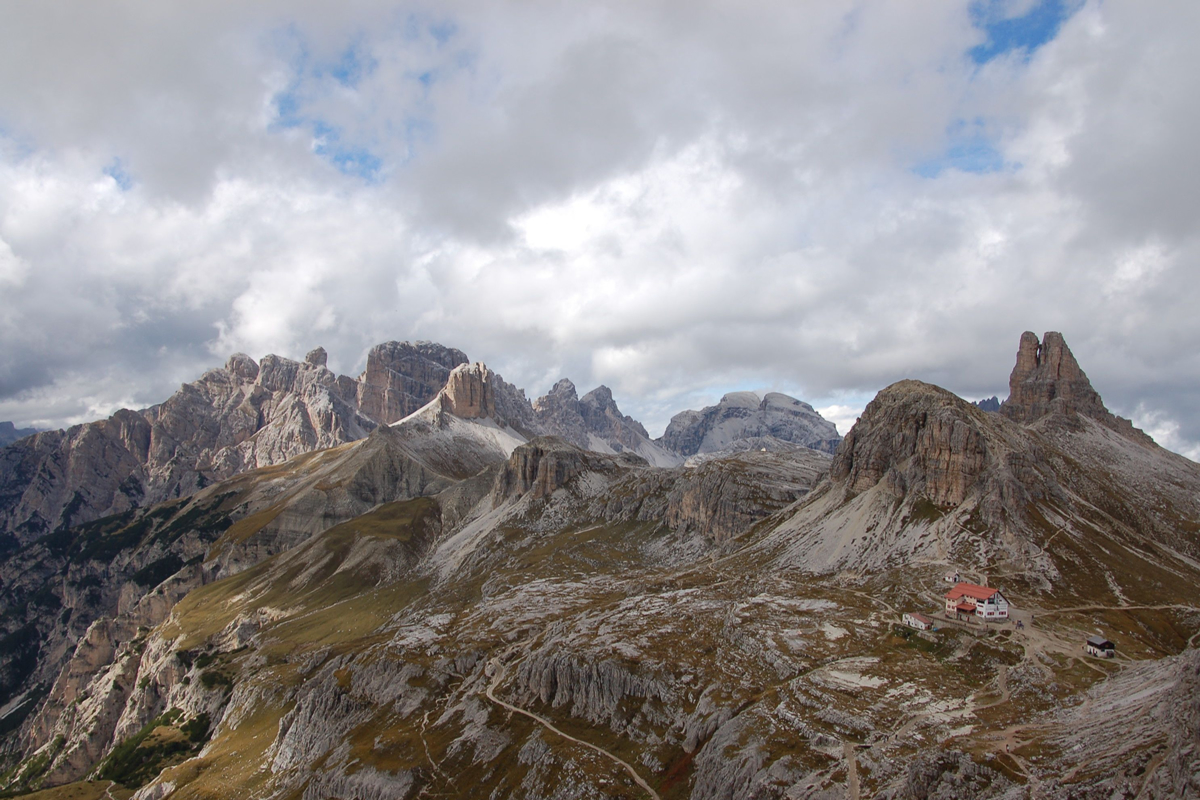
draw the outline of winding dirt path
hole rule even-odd
[[[857,773],[855,751],[855,744],[844,740],[843,745],[843,753],[846,761],[847,769],[847,787],[850,800],[860,800],[860,788]]]
[[[557,735],[591,750],[616,763],[654,800],[662,800],[658,794],[636,771],[630,764],[617,756],[602,748],[565,733],[545,718],[511,704],[496,697],[494,691],[503,679],[505,674],[496,657],[488,662],[488,667],[492,672],[492,677],[488,686],[482,692],[490,701],[510,711],[532,719]]]

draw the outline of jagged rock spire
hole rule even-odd
[[[1102,420],[1111,416],[1067,345],[1061,333],[1052,331],[1045,333],[1041,343],[1033,332],[1022,333],[1015,366],[1010,376],[1010,394],[1000,410],[1004,415],[1020,423],[1028,423],[1055,411],[1080,414]]]
[[[1109,411],[1072,354],[1060,332],[1046,332],[1040,342],[1035,334],[1028,331],[1022,334],[1015,366],[1010,376],[1010,396],[1000,407],[1000,413],[1018,423],[1027,424],[1052,414],[1068,417],[1075,414],[1088,417],[1117,432],[1144,443],[1152,443],[1152,439],[1126,419],[1114,415]]]

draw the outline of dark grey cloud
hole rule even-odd
[[[1003,393],[1021,331],[1062,330],[1110,407],[1145,424],[1168,446],[1200,456],[1200,416],[1193,408],[1200,348],[1196,128],[1197,57],[1188,36],[1200,12],[1168,2],[1078,4],[1050,42],[976,63],[969,54],[988,39],[965,5],[893,2],[560,4],[546,3],[277,2],[104,7],[48,2],[9,8],[0,40],[0,418],[49,426],[155,400],[236,350],[297,356],[321,343],[338,371],[355,373],[376,341],[424,337],[460,347],[537,395],[566,373],[583,388],[605,381],[625,410],[660,430],[672,412],[738,388],[778,388],[804,396],[847,421],[883,385],[908,376],[934,381],[971,398]],[[996,16],[1026,14],[1038,0],[995,4]]]

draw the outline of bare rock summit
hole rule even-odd
[[[0,533],[25,543],[59,528],[192,493],[209,484],[247,470],[277,464],[300,454],[361,439],[378,426],[399,420],[433,400],[453,369],[468,360],[461,351],[428,342],[387,342],[370,350],[365,371],[357,378],[336,375],[327,368],[327,352],[318,346],[301,361],[268,354],[258,362],[242,352],[231,355],[224,367],[207,371],[199,380],[185,384],[164,403],[140,411],[122,410],[107,419],[28,437],[0,451]]]
[[[1052,415],[1068,421],[1071,414],[1078,414],[1096,420],[1105,426],[1131,438],[1148,443],[1153,441],[1129,421],[1109,412],[1059,332],[1046,332],[1040,342],[1035,333],[1026,331],[1021,337],[1016,363],[1010,377],[1010,395],[1000,408],[1000,413],[1018,423],[1029,424]]]
[[[698,411],[690,410],[674,415],[659,443],[667,449],[686,457],[724,450],[739,440],[754,437],[771,437],[832,454],[841,441],[834,424],[826,420],[809,404],[777,392],[768,393],[762,399],[756,393],[743,391],[727,393],[717,405]]]
[[[555,384],[548,394],[535,401],[533,407],[539,424],[547,431],[583,449],[612,454],[627,452],[637,454],[656,466],[675,466],[681,461],[679,457],[653,442],[640,422],[620,411],[609,388],[602,385],[579,398],[574,383],[565,378]]]

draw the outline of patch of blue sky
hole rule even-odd
[[[288,66],[289,81],[271,99],[274,114],[268,128],[273,131],[300,130],[311,133],[313,140],[312,152],[342,172],[372,182],[380,181],[385,165],[374,143],[355,141],[329,112],[314,113],[324,94],[330,92],[333,83],[352,91],[361,91],[363,83],[379,66],[365,34],[358,35],[331,59],[316,58],[302,32],[293,26],[278,28],[272,35],[272,46]],[[390,34],[417,46],[432,47],[443,54],[437,60],[442,63],[413,71],[408,77],[418,85],[422,96],[428,100],[435,84],[444,77],[443,70],[471,69],[475,58],[469,51],[443,50],[460,32],[455,21],[418,14],[407,14],[395,20]],[[432,122],[423,117],[419,104],[403,117],[401,124],[387,124],[388,134],[402,138],[403,148],[390,148],[391,153],[403,152],[402,161],[409,160],[420,144],[432,142],[435,133]],[[386,32],[371,33],[372,40]]]
[[[936,178],[948,169],[977,174],[985,174],[1018,169],[1021,165],[1007,162],[998,148],[982,120],[958,120],[946,130],[946,148],[936,156],[925,160],[912,167],[913,172],[925,178]]]
[[[113,179],[119,188],[124,192],[128,191],[134,186],[134,181],[125,168],[120,158],[115,158],[103,169],[103,173]]]
[[[948,169],[977,174],[995,173],[1015,166],[1008,164],[992,143],[982,139],[954,143],[943,153],[937,157],[920,163],[913,168],[914,173],[926,178],[935,178]]]
[[[363,79],[373,73],[379,63],[365,50],[362,42],[358,41],[346,48],[336,60],[330,64],[317,65],[315,72],[316,76],[328,75],[345,87],[353,89],[358,87]]]
[[[1039,48],[1056,37],[1062,25],[1082,4],[1077,0],[1037,0],[1022,15],[1010,16],[1007,12],[1013,0],[974,0],[969,7],[973,25],[988,35],[985,42],[970,49],[967,55],[980,66],[1004,54],[1019,50],[1026,60]]]
[[[327,161],[344,174],[360,178],[370,183],[376,183],[381,179],[383,160],[365,147],[342,142],[341,130],[322,121],[315,121],[313,125],[314,140],[313,152]]]

